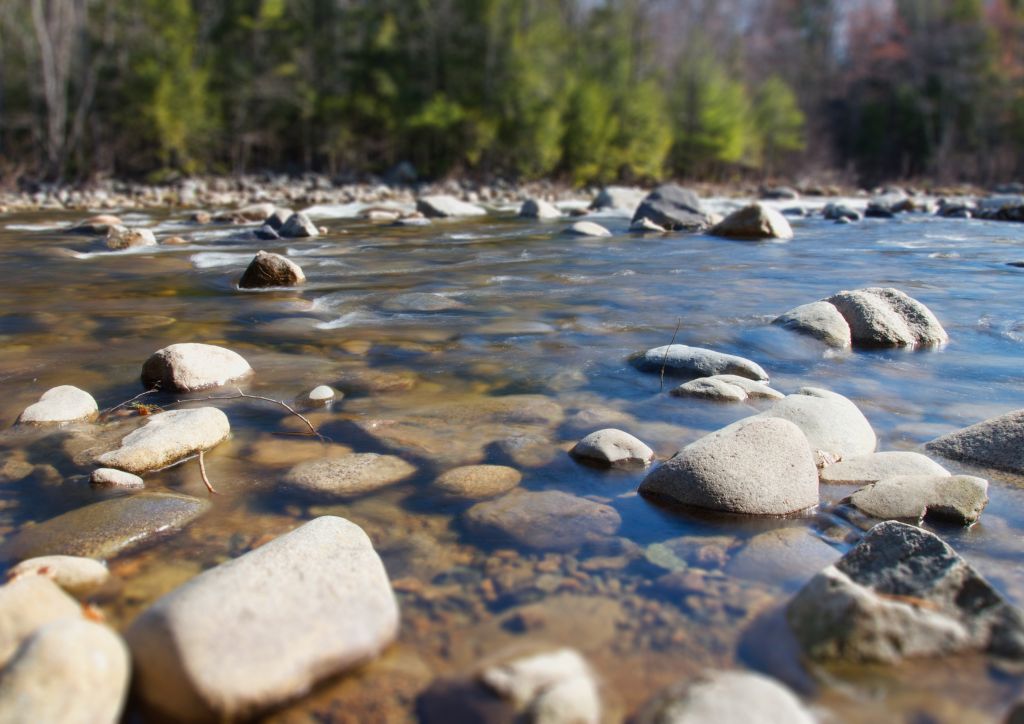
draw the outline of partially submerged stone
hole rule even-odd
[[[988,481],[974,476],[960,475],[900,475],[884,478],[855,492],[849,497],[848,502],[866,514],[879,519],[902,519],[919,521],[925,518],[944,520],[963,525],[970,525],[977,521],[988,502]]]
[[[329,385],[319,385],[311,390],[307,395],[307,399],[311,402],[317,404],[327,404],[336,398],[340,394]]]
[[[38,401],[25,409],[18,418],[18,424],[32,424],[36,425],[55,424],[94,419],[98,413],[97,401],[88,393],[72,385],[62,385],[50,389],[43,394]]]
[[[308,461],[297,465],[290,470],[283,481],[289,488],[320,497],[345,497],[362,495],[405,480],[416,472],[416,468],[397,456],[372,453],[353,453],[339,457]]]
[[[852,345],[851,331],[848,323],[836,307],[828,301],[819,301],[799,306],[776,318],[773,323],[816,338],[831,347],[839,349],[849,349]]]
[[[589,434],[579,441],[570,452],[573,457],[609,467],[646,467],[656,458],[652,449],[634,436],[621,430],[610,428],[606,428]]]
[[[490,498],[507,492],[518,486],[522,478],[522,474],[514,468],[501,465],[469,465],[451,469],[441,474],[434,482],[434,487],[445,494],[454,498],[473,499]]]
[[[824,483],[847,484],[859,484],[875,482],[882,479],[895,476],[912,475],[949,476],[950,472],[926,456],[910,451],[885,451],[841,460],[822,469],[819,479]]]
[[[711,229],[709,233],[714,236],[750,240],[768,239],[772,238],[787,240],[793,238],[793,232],[789,223],[782,214],[763,204],[755,203],[733,212]]]
[[[181,721],[247,719],[266,709],[307,693],[318,681],[362,665],[379,655],[398,635],[399,610],[386,571],[369,538],[360,527],[342,518],[327,516],[316,519],[236,559],[204,572],[160,599],[140,615],[125,633],[135,662],[136,681],[140,698],[166,718]]]
[[[727,354],[708,349],[679,344],[671,344],[650,349],[632,360],[639,370],[647,372],[660,372],[663,368],[667,374],[700,377],[729,374],[765,382],[769,379],[767,373],[755,362],[735,355]]]
[[[189,409],[167,411],[149,416],[145,425],[124,437],[118,449],[100,455],[97,459],[98,464],[137,474],[161,469],[180,462],[197,454],[211,449],[227,438],[230,432],[230,426],[227,416],[217,408],[202,407]]]
[[[589,221],[580,221],[574,223],[565,229],[564,233],[572,235],[590,237],[606,237],[611,236],[611,232],[603,226],[595,222]]]
[[[926,306],[897,289],[876,287],[850,291],[842,291],[826,300],[836,307],[850,326],[853,345],[861,347],[912,347],[941,345],[948,341],[948,335],[935,316]]]
[[[91,473],[90,478],[91,485],[98,487],[129,489],[140,489],[146,487],[142,478],[134,474],[113,468],[98,468]]]
[[[532,198],[524,201],[519,210],[518,216],[525,218],[542,219],[540,220],[561,218],[562,213],[558,208],[544,200]]]
[[[477,205],[462,201],[450,195],[427,195],[416,200],[416,210],[428,218],[467,217],[486,215],[487,211]]]
[[[601,720],[601,703],[596,683],[583,657],[571,649],[561,649],[556,651],[529,656],[486,668],[479,675],[480,682],[490,690],[510,703],[513,711],[528,721],[549,724],[598,724]]]
[[[297,212],[291,215],[280,228],[276,229],[281,238],[309,238],[319,236],[320,232],[316,226],[305,213]]]
[[[1024,473],[1024,409],[1019,409],[984,421],[939,437],[925,444],[928,450],[949,459],[975,464],[980,466],[1019,474]]]
[[[28,576],[41,576],[51,580],[68,593],[77,597],[84,597],[102,587],[110,578],[110,572],[102,562],[91,558],[63,555],[49,555],[26,559],[10,569],[7,574],[9,581]]]
[[[156,387],[165,392],[186,392],[202,390],[237,381],[251,374],[253,370],[245,359],[231,350],[213,345],[198,343],[179,343],[160,349],[148,358],[142,369],[142,384],[148,389]]]
[[[526,548],[546,550],[572,550],[592,539],[614,534],[622,523],[619,514],[609,506],[559,491],[543,491],[539,492],[515,490],[500,498],[476,504],[465,513],[465,522],[470,531],[479,536],[496,536],[504,541],[510,540]]]
[[[294,262],[281,255],[260,250],[245,271],[238,284],[240,288],[256,288],[293,286],[305,282],[305,276],[300,266]]]
[[[824,462],[825,455],[830,460],[842,460],[874,452],[877,442],[877,438],[869,422],[853,402],[840,394],[819,388],[805,387],[777,402],[759,416],[786,419],[797,425],[805,435],[811,447],[819,457],[819,462]]]
[[[697,194],[691,190],[672,184],[665,184],[656,188],[645,197],[636,209],[632,221],[635,222],[642,218],[646,218],[661,227],[670,230],[681,230],[694,231],[701,230],[710,225],[710,218],[703,207]]]
[[[154,234],[150,229],[142,228],[130,228],[120,225],[110,226],[107,232],[105,242],[107,247],[112,250],[123,250],[131,248],[154,246],[158,243]]]
[[[737,375],[725,374],[698,378],[685,383],[672,390],[671,394],[675,396],[685,396],[703,398],[723,402],[742,402],[751,398],[782,399],[783,395],[767,385],[752,379]]]
[[[89,218],[77,223],[68,230],[71,233],[91,235],[106,235],[112,226],[120,226],[124,223],[121,218],[115,215],[105,214],[101,214]]]

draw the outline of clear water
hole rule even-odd
[[[206,457],[210,476],[219,491],[214,511],[171,539],[110,562],[119,584],[98,602],[112,624],[121,628],[151,601],[197,573],[324,513],[343,514],[368,530],[395,581],[404,614],[399,644],[359,674],[337,679],[268,718],[274,720],[400,721],[416,719],[416,699],[433,680],[469,672],[480,659],[515,644],[562,643],[581,649],[599,675],[610,720],[629,715],[657,690],[706,667],[759,667],[783,678],[840,721],[986,721],[998,716],[1021,689],[1021,678],[972,657],[875,669],[819,671],[813,685],[779,638],[770,615],[808,577],[721,573],[712,561],[713,585],[695,592],[661,577],[669,571],[644,557],[652,545],[685,536],[728,537],[733,554],[752,536],[781,527],[805,527],[842,552],[856,539],[857,529],[832,510],[850,488],[823,485],[820,511],[790,520],[718,519],[659,508],[634,495],[643,472],[606,472],[575,464],[565,450],[593,428],[620,427],[642,438],[663,458],[705,433],[762,408],[669,397],[656,375],[639,373],[626,362],[630,354],[676,340],[749,357],[767,369],[777,390],[789,393],[809,384],[852,397],[875,426],[880,450],[913,449],[936,435],[1024,405],[1024,310],[1019,301],[1024,272],[1005,263],[1024,258],[1024,226],[914,216],[842,226],[819,220],[798,220],[791,243],[734,242],[697,235],[640,236],[627,233],[628,219],[602,218],[615,233],[611,239],[577,239],[557,233],[566,224],[525,222],[508,216],[403,229],[327,217],[327,237],[274,243],[233,240],[228,227],[189,227],[183,214],[139,215],[134,221],[194,237],[191,245],[97,254],[88,241],[50,229],[73,218],[41,212],[0,218],[0,255],[7,278],[0,288],[0,419],[8,425],[48,387],[77,384],[108,408],[139,393],[141,363],[156,349],[183,340],[222,344],[245,355],[257,372],[247,391],[291,402],[316,385],[373,374],[394,389],[350,394],[331,408],[307,413],[331,444],[300,437],[303,425],[277,406],[246,400],[217,403],[230,415],[233,436]],[[610,503],[624,519],[618,539],[568,554],[513,549],[503,541],[474,538],[460,522],[467,504],[448,502],[430,490],[434,477],[452,466],[481,462],[512,463],[524,473],[523,488],[560,490]],[[940,350],[836,353],[768,322],[796,305],[862,286],[897,286],[931,307],[953,340]],[[0,489],[0,534],[109,495],[91,490],[64,437],[10,431],[0,439],[0,455],[54,468]],[[1019,605],[1024,603],[1024,489],[1019,478],[989,474],[991,503],[974,528],[937,530]],[[412,480],[352,501],[314,503],[283,492],[279,480],[294,463],[343,450],[399,453],[419,468]],[[305,271],[309,283],[296,290],[239,292],[234,285],[255,250],[287,252]],[[539,395],[562,408],[559,420],[509,422],[493,412],[493,397]],[[147,488],[206,495],[193,462],[146,477]],[[398,294],[438,292],[463,306],[442,312],[393,311]]]

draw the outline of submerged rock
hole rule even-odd
[[[553,205],[543,200],[531,198],[523,202],[518,213],[518,217],[538,219],[556,219],[562,216],[561,211]]]
[[[570,452],[573,457],[610,467],[645,467],[655,460],[655,454],[647,445],[629,433],[613,428],[606,428],[589,434],[579,441]]]
[[[474,204],[468,203],[449,195],[428,195],[416,200],[416,209],[426,217],[433,218],[483,216],[487,214],[486,210]]]
[[[888,477],[908,475],[948,476],[950,472],[926,456],[911,451],[886,451],[845,459],[821,469],[820,478],[823,483],[850,484],[860,484],[874,482]]]
[[[388,311],[405,312],[434,312],[465,308],[465,305],[457,300],[441,294],[434,293],[412,292],[398,295],[387,300],[382,304],[382,308]]]
[[[98,413],[97,401],[88,393],[72,385],[62,385],[50,389],[43,394],[38,401],[25,409],[18,418],[17,423],[38,425],[55,424],[94,419]]]
[[[704,209],[697,194],[691,190],[672,184],[664,184],[655,189],[645,197],[635,211],[632,222],[645,218],[666,229],[695,231],[707,228],[711,219]]]
[[[148,358],[143,366],[141,378],[144,386],[148,389],[156,387],[166,392],[191,392],[219,386],[242,379],[252,373],[252,369],[245,359],[231,350],[213,345],[197,343],[179,343],[160,349]]]
[[[924,305],[896,288],[876,288],[842,291],[826,300],[837,308],[849,325],[853,344],[862,347],[909,347],[942,345],[948,341],[948,335],[933,313]]]
[[[932,533],[903,523],[888,520],[873,527],[853,550],[813,578],[787,606],[787,618],[805,654],[813,659],[892,663],[907,657],[935,656],[975,650],[1017,660],[1024,659],[1024,614],[1006,600],[949,546]]]
[[[326,496],[344,497],[362,495],[399,482],[416,473],[416,468],[397,456],[372,453],[353,453],[344,456],[303,462],[292,468],[283,480],[286,485],[294,489],[321,497]]]
[[[750,539],[743,548],[733,554],[725,570],[729,575],[774,585],[798,585],[804,583],[823,568],[835,562],[841,556],[837,550],[803,526],[782,528],[759,534]]]
[[[811,449],[800,429],[789,420],[754,417],[741,420],[706,436],[685,447],[669,460],[646,476],[638,489],[642,495],[665,499],[687,506],[714,511],[752,515],[785,515],[817,505],[819,501],[817,471]]]
[[[204,572],[155,602],[134,621],[126,635],[136,666],[136,681],[141,698],[163,716],[180,721],[194,721],[246,719],[265,709],[307,693],[320,680],[352,669],[376,657],[398,635],[399,613],[387,573],[369,538],[359,526],[341,518],[327,516],[316,519],[240,557]]]
[[[841,395],[821,388],[805,387],[777,402],[759,416],[786,419],[798,425],[821,463],[826,460],[842,460],[874,452],[877,442],[877,438],[869,422],[853,402]]]
[[[305,282],[305,276],[300,266],[294,262],[281,255],[260,250],[245,271],[238,284],[239,288],[257,288],[287,286],[293,286]]]
[[[173,410],[149,416],[145,425],[124,437],[118,449],[100,455],[96,461],[104,466],[139,474],[168,467],[199,453],[211,449],[228,437],[230,426],[227,416],[217,408],[203,407],[183,410]]]
[[[622,523],[619,514],[611,507],[559,491],[547,491],[537,492],[516,490],[500,498],[476,504],[465,513],[465,523],[472,533],[479,536],[497,536],[527,548],[546,550],[571,550],[596,537],[613,535]]]
[[[710,230],[711,235],[730,238],[755,240],[773,238],[787,240],[793,238],[793,232],[789,223],[782,214],[769,207],[756,203],[747,206],[732,213]]]
[[[520,658],[507,663],[486,668],[479,675],[480,682],[491,691],[510,703],[514,712],[529,721],[539,724],[598,724],[601,720],[601,703],[596,683],[584,659],[573,649],[561,649],[556,651]]]
[[[977,521],[988,502],[988,482],[981,478],[963,475],[952,476],[947,475],[900,475],[884,478],[853,493],[847,501],[869,516],[884,519],[905,519],[919,521],[926,517],[945,520],[964,525],[969,525]]]
[[[647,372],[659,372],[664,367],[666,374],[705,377],[726,374],[731,374],[757,381],[768,381],[768,374],[757,364],[739,356],[727,354],[708,349],[679,344],[671,344],[650,349],[632,360],[639,370]]]
[[[41,576],[51,580],[68,593],[77,597],[84,597],[103,586],[110,578],[110,572],[102,562],[90,558],[62,555],[49,555],[26,559],[10,569],[7,574],[9,581],[28,576]]]
[[[434,482],[434,487],[445,494],[454,498],[475,499],[490,498],[507,492],[519,485],[522,475],[517,469],[501,465],[470,465],[451,469],[440,475]]]
[[[841,349],[849,349],[853,344],[849,325],[836,307],[828,301],[817,301],[797,307],[776,318],[773,323],[819,339],[830,347]]]
[[[607,237],[611,236],[611,232],[603,226],[597,223],[589,221],[580,221],[574,223],[565,229],[564,233],[572,235],[590,237]]]
[[[1024,408],[1004,414],[934,439],[925,445],[928,450],[949,459],[966,462],[989,468],[1020,474],[1024,472]]]

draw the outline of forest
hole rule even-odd
[[[830,173],[865,185],[904,179],[989,183],[1013,179],[1024,172],[1024,0],[132,0],[4,0],[0,5],[0,179],[82,181],[102,176],[162,181],[185,175],[312,171],[351,178],[373,175],[400,179],[474,176],[522,180],[549,178],[580,184],[673,177],[725,182]]]

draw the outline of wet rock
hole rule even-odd
[[[847,501],[869,516],[884,519],[903,519],[919,521],[925,518],[944,520],[964,525],[970,525],[977,521],[988,502],[988,482],[981,478],[964,475],[951,476],[946,475],[898,475],[884,478],[853,493]]]
[[[148,358],[144,364],[141,377],[143,385],[148,389],[158,386],[160,390],[170,392],[188,392],[212,388],[242,379],[252,373],[252,369],[246,360],[233,351],[219,346],[197,343],[179,343],[160,349]]]
[[[325,515],[234,560],[204,572],[157,601],[133,622],[126,634],[136,667],[136,682],[141,698],[163,716],[180,721],[247,719],[262,710],[307,693],[318,681],[361,665],[376,657],[397,636],[399,612],[384,565],[362,528],[346,520]]]
[[[511,541],[526,548],[545,550],[572,550],[591,539],[614,534],[622,523],[619,514],[611,507],[559,491],[532,492],[517,490],[495,500],[476,504],[465,513],[464,520],[471,533],[478,536],[493,537]]]
[[[305,282],[305,276],[300,266],[294,262],[281,255],[260,250],[245,271],[238,284],[239,288],[256,288],[288,286],[293,286]]]
[[[709,671],[701,674],[696,678],[673,686],[660,693],[644,707],[636,719],[636,724],[760,724],[814,724],[817,720],[787,688],[772,679],[756,673],[731,671]]]
[[[0,561],[22,560],[45,555],[68,555],[99,559],[107,559],[119,554],[140,548],[164,536],[175,533],[209,510],[209,501],[179,494],[146,492],[106,500],[74,510],[33,526],[24,527],[0,546]]]
[[[281,238],[305,238],[316,237],[320,235],[320,231],[316,225],[311,221],[307,215],[301,212],[298,212],[291,215],[287,220],[277,231]]]
[[[655,460],[655,453],[644,443],[629,433],[613,428],[606,428],[589,434],[582,439],[569,451],[574,458],[610,467],[620,468],[645,467]]]
[[[643,372],[659,372],[664,367],[666,374],[705,377],[726,374],[730,374],[758,381],[768,382],[768,374],[757,364],[744,358],[707,349],[679,344],[673,344],[650,349],[633,359],[634,365]]]
[[[859,662],[895,662],[907,657],[935,656],[967,651],[984,651],[997,656],[1019,660],[1024,658],[1024,613],[1004,600],[1001,595],[951,548],[934,534],[904,523],[889,521],[874,526],[854,549],[813,578],[787,606],[787,618],[805,654],[814,659]]]
[[[784,240],[793,238],[793,232],[789,223],[782,214],[769,207],[754,203],[732,213],[710,230],[711,235],[730,238],[754,240],[759,239],[775,238]]]
[[[100,468],[93,471],[90,477],[90,482],[92,486],[100,487],[130,489],[140,489],[146,486],[142,478],[134,474],[112,468]]]
[[[84,597],[102,587],[110,578],[110,572],[102,562],[89,558],[61,555],[51,555],[31,558],[18,563],[7,572],[8,581],[28,576],[41,576],[51,580],[68,593],[77,597]]]
[[[649,219],[644,217],[630,223],[630,231],[644,233],[665,233],[668,231],[665,228],[660,226]]]
[[[230,431],[230,426],[227,416],[217,408],[203,407],[183,410],[173,410],[149,416],[145,425],[124,437],[118,449],[100,455],[96,460],[100,465],[138,474],[161,469],[177,463],[197,454],[211,449],[227,438]]]
[[[97,401],[88,393],[72,385],[62,385],[50,389],[43,394],[38,401],[25,409],[18,418],[18,424],[33,424],[38,425],[55,424],[94,419],[98,413]]]
[[[644,198],[635,211],[632,221],[636,221],[641,218],[646,218],[665,229],[695,231],[707,228],[710,223],[710,218],[704,209],[697,194],[691,190],[672,184],[666,184],[656,188]]]
[[[308,461],[298,464],[289,471],[283,481],[289,487],[319,497],[344,497],[362,495],[399,482],[416,473],[416,468],[397,456],[372,453],[354,453],[340,457]]]
[[[597,223],[589,221],[579,221],[564,229],[564,233],[572,235],[590,237],[607,237],[611,236],[611,232],[603,226]]]
[[[782,394],[766,385],[748,378],[735,375],[715,375],[708,377],[701,377],[683,384],[670,391],[673,396],[685,396],[703,398],[723,402],[741,402],[752,398],[783,399]]]
[[[776,318],[773,323],[819,339],[830,347],[841,349],[849,349],[852,345],[850,326],[836,307],[828,301],[818,301],[797,307]]]
[[[1016,473],[1024,473],[1024,408],[1004,414],[934,439],[925,445],[928,450],[949,459],[966,462],[989,468]]]
[[[818,505],[818,478],[812,452],[799,428],[787,420],[755,417],[741,420],[706,436],[685,447],[669,460],[646,476],[638,489],[642,495],[665,499],[684,505],[708,510],[751,515],[784,515]]]
[[[850,291],[842,291],[826,300],[837,308],[849,325],[853,345],[863,347],[909,347],[942,345],[948,341],[948,335],[933,313],[924,305],[897,289],[876,287]]]
[[[604,187],[591,202],[589,208],[594,210],[607,209],[617,209],[628,212],[631,216],[645,198],[646,192],[642,189],[633,187],[613,186]]]
[[[833,460],[841,460],[872,453],[877,445],[877,438],[869,422],[853,402],[841,395],[821,388],[806,387],[778,402],[759,416],[786,419],[797,425],[805,435],[812,449],[820,458],[824,455]]]
[[[398,295],[385,301],[382,308],[388,311],[403,312],[427,312],[446,311],[454,309],[463,309],[465,305],[456,300],[444,295],[433,293],[418,293],[414,292]]]
[[[310,391],[306,396],[308,401],[315,404],[326,404],[334,400],[338,393],[331,387],[327,385],[319,385]]]
[[[542,467],[549,464],[563,453],[548,437],[539,435],[522,434],[500,438],[487,446],[487,450],[493,458],[520,468],[531,468]]]
[[[465,202],[449,195],[428,195],[416,200],[416,209],[426,217],[431,218],[462,217],[481,216],[486,215],[487,211],[477,205]]]
[[[852,222],[860,221],[863,217],[861,213],[846,205],[834,203],[828,203],[823,210],[823,217],[828,220],[841,221],[845,220]]]
[[[49,579],[41,576],[26,576],[12,581],[0,587],[0,669],[4,668],[21,646],[36,630],[49,623],[63,619],[75,619],[81,616],[81,605]]]
[[[765,200],[785,200],[794,201],[799,199],[800,195],[798,191],[790,187],[782,186],[765,189],[761,193],[761,198]]]
[[[805,527],[787,527],[759,534],[750,539],[744,547],[734,554],[725,570],[729,575],[770,584],[783,586],[803,583],[824,568],[839,559],[842,554]]]
[[[411,373],[372,369],[353,369],[345,372],[336,385],[347,393],[362,394],[373,394],[393,392],[404,392],[413,389],[417,383],[417,377]]]
[[[68,230],[71,233],[91,235],[106,235],[112,226],[121,226],[123,223],[120,217],[113,215],[102,214],[94,216],[77,223]]]
[[[132,228],[116,225],[109,228],[105,241],[107,248],[114,250],[122,250],[132,248],[150,246],[157,246],[157,241],[155,235],[150,229],[142,228]]]
[[[683,536],[650,545],[644,551],[644,558],[650,563],[670,571],[683,570],[693,567],[704,569],[719,569],[726,565],[734,548],[738,545],[739,540],[732,536]]]
[[[439,476],[434,482],[434,487],[448,496],[467,499],[479,499],[490,498],[507,492],[519,485],[523,475],[517,470],[508,466],[496,465],[471,465],[451,469]]]
[[[946,476],[950,474],[947,470],[926,456],[911,451],[887,451],[845,459],[826,467],[820,472],[820,480],[824,483],[849,484],[860,484],[874,482],[888,477],[908,475]]]
[[[520,658],[504,664],[486,668],[479,675],[480,682],[491,691],[510,703],[515,713],[536,724],[598,724],[601,720],[601,705],[596,683],[584,659],[573,649],[561,649],[556,651]]]
[[[82,619],[66,619],[49,623],[35,632],[5,670],[0,682],[0,720],[10,722],[118,722],[128,690],[130,666],[127,648],[119,636],[106,626]]]
[[[562,216],[561,211],[553,205],[543,200],[531,198],[523,202],[518,213],[518,217],[537,219],[556,219]]]

